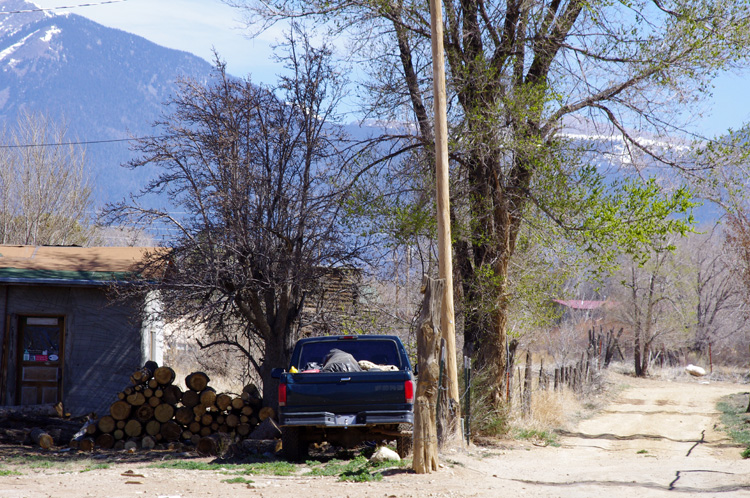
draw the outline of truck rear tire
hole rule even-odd
[[[412,454],[413,450],[413,438],[411,433],[397,437],[397,452],[400,458],[404,459]]]
[[[306,458],[308,454],[309,443],[302,439],[302,432],[299,427],[284,427],[282,430],[282,452],[287,459],[293,461],[300,461]]]

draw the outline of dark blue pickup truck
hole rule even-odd
[[[411,450],[411,435],[415,386],[411,366],[405,348],[398,337],[382,335],[355,335],[351,336],[331,336],[301,339],[295,346],[288,370],[275,369],[272,376],[279,379],[279,421],[282,428],[282,445],[285,455],[292,460],[301,460],[307,455],[309,444],[327,441],[338,446],[351,447],[366,441],[396,440],[399,453],[405,457]]]

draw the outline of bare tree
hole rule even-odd
[[[143,156],[130,164],[134,168],[156,166],[162,173],[141,192],[166,196],[172,204],[171,210],[143,207],[138,197],[108,208],[109,220],[150,219],[173,225],[180,231],[168,255],[154,255],[149,264],[170,267],[166,278],[146,287],[160,291],[167,317],[205,328],[209,338],[200,345],[205,348],[230,346],[242,352],[263,381],[265,403],[275,404],[277,393],[270,376],[272,368],[286,365],[302,325],[299,320],[307,298],[324,294],[316,291],[329,270],[356,263],[368,239],[350,232],[342,222],[347,193],[354,180],[347,158],[347,143],[341,129],[333,124],[334,109],[341,95],[341,77],[331,65],[329,48],[314,48],[307,37],[295,29],[287,40],[289,77],[282,78],[277,88],[256,87],[251,81],[235,79],[226,74],[224,64],[217,60],[214,79],[205,85],[189,80],[181,81],[179,93],[170,101],[158,135],[140,140],[135,148]]]
[[[90,180],[85,164],[85,152],[80,146],[69,143],[65,127],[54,123],[49,117],[41,113],[25,112],[12,130],[6,128],[4,141],[7,145],[0,150],[0,242],[4,244],[57,245],[86,245],[94,240],[94,229],[89,220],[92,207]]]
[[[748,304],[744,303],[740,274],[735,268],[736,260],[730,248],[722,242],[723,235],[717,224],[704,234],[694,234],[678,245],[677,257],[689,266],[684,273],[691,295],[685,302],[692,305],[692,309],[685,313],[686,325],[693,329],[692,345],[691,349],[702,354],[707,354],[709,345],[715,346],[720,343],[732,343],[744,336],[749,324]]]
[[[632,260],[624,262],[618,276],[624,292],[615,294],[615,298],[619,304],[618,309],[619,320],[631,328],[633,335],[633,354],[635,373],[639,377],[647,375],[652,351],[657,339],[668,342],[675,340],[675,334],[685,336],[686,323],[683,316],[679,313],[679,303],[688,298],[684,284],[683,273],[674,267],[678,261],[673,252],[665,249],[654,252],[646,263],[642,264]]]

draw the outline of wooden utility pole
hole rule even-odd
[[[442,5],[440,0],[430,0],[431,24],[432,29],[431,33],[433,64],[434,117],[435,141],[438,242],[439,277],[445,281],[441,315],[442,336],[445,340],[446,350],[445,379],[447,403],[449,407],[448,413],[444,413],[446,433],[441,436],[444,441],[452,435],[460,436],[458,424],[460,418],[458,380],[456,356],[453,287],[449,186],[446,87],[443,39]]]

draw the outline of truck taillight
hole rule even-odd
[[[287,395],[287,387],[286,383],[280,383],[278,389],[278,405],[280,406],[284,406],[286,405]]]
[[[404,385],[405,399],[406,403],[410,403],[413,404],[414,402],[414,382],[411,380],[407,380]]]

